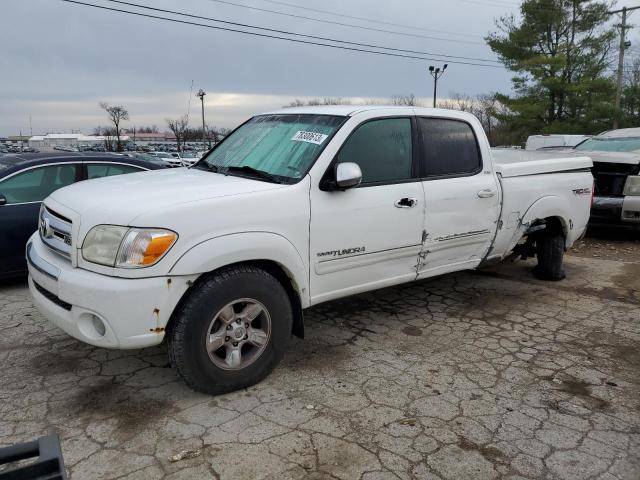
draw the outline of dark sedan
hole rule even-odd
[[[60,152],[55,153],[25,154],[0,157],[0,278],[18,276],[26,273],[25,246],[28,239],[38,226],[38,215],[41,202],[55,190],[79,181],[103,177],[156,169],[167,168],[163,161],[145,161],[121,155]]]

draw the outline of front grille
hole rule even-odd
[[[49,300],[62,308],[70,312],[72,305],[60,299],[60,298],[37,283],[33,281],[35,289],[40,293]]]
[[[594,162],[592,170],[595,184],[595,195],[601,196],[622,197],[625,183],[628,176],[637,174],[640,168],[638,165],[634,165]]]
[[[66,257],[70,257],[72,244],[71,234],[72,228],[72,222],[67,218],[48,208],[43,206],[40,212],[39,225],[39,235],[44,244],[54,251]]]

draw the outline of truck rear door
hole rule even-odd
[[[500,188],[493,170],[488,142],[481,131],[482,137],[478,138],[472,125],[462,119],[418,116],[417,121],[421,170],[426,201],[425,210],[425,238],[418,268],[419,276],[433,275],[449,271],[476,267],[490,248],[500,214]]]

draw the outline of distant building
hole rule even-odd
[[[87,135],[76,133],[72,134],[52,134],[31,136],[28,140],[29,147],[35,148],[41,150],[51,149],[55,147],[77,147],[103,145],[107,137],[103,136]],[[122,142],[127,142],[131,138],[127,135],[125,135],[120,137]]]
[[[127,134],[130,140],[139,143],[160,143],[164,142],[175,143],[176,139],[175,135],[171,132],[150,133],[134,132],[130,129]]]

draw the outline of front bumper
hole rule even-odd
[[[640,196],[611,197],[599,196],[594,196],[589,223],[595,225],[610,225],[612,224],[634,226],[640,226]]]
[[[90,344],[102,347],[126,349],[147,347],[161,343],[164,337],[165,327],[176,305],[189,287],[195,276],[161,277],[130,279],[106,276],[71,266],[70,262],[47,248],[36,233],[27,244],[27,260],[29,272],[29,287],[34,303],[40,312],[54,324],[73,337]]]

